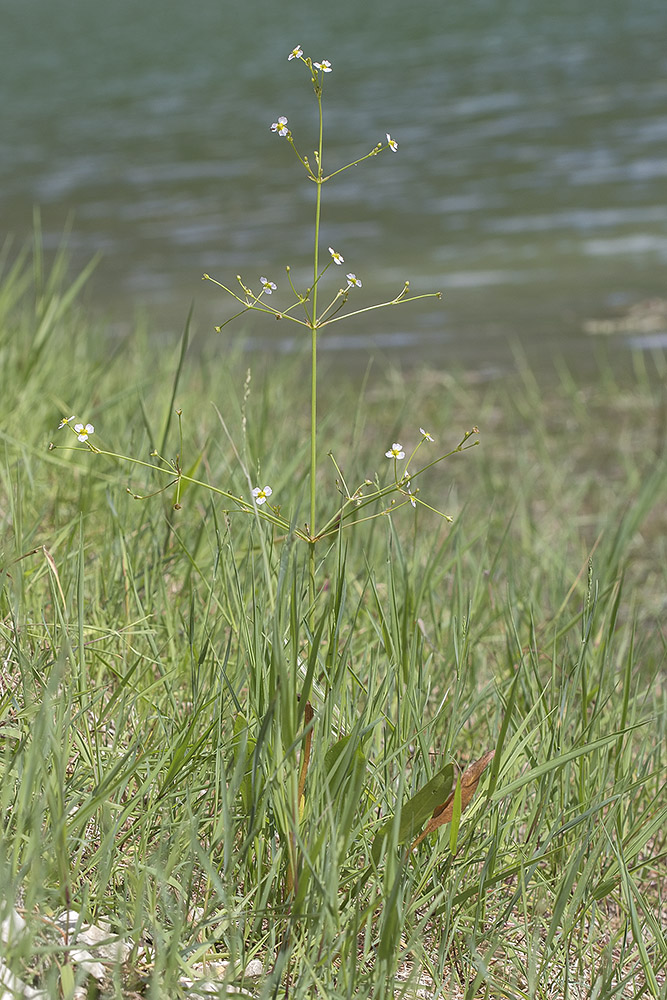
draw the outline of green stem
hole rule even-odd
[[[311,444],[310,467],[310,514],[309,531],[311,539],[315,538],[317,449],[317,309],[319,256],[319,236],[321,212],[321,195],[323,179],[322,168],[323,132],[322,93],[320,88],[317,93],[319,114],[319,133],[316,182],[317,186],[315,217],[313,282],[311,322]],[[310,611],[314,611],[315,589],[315,541],[310,542],[309,574]]]

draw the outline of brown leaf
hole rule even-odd
[[[308,730],[305,740],[302,756],[298,787],[298,800],[300,808],[302,807],[307,772],[309,764],[312,741],[312,728],[308,728],[314,717],[314,712],[311,703],[308,701],[305,706],[304,713],[304,720],[305,726]]]
[[[481,775],[495,755],[495,750],[489,750],[480,758],[469,766],[461,777],[461,813],[465,810],[470,803],[476,791]],[[411,849],[417,846],[427,835],[453,819],[454,789],[445,801],[445,802],[434,810],[433,815],[420,835],[411,845]]]

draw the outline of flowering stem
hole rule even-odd
[[[315,537],[317,448],[317,310],[319,255],[319,236],[321,212],[323,133],[322,91],[320,86],[316,90],[318,102],[319,120],[319,131],[317,159],[315,224],[311,327],[311,444],[310,467],[310,513],[309,532],[311,539]],[[315,586],[315,544],[312,540],[310,544],[309,575],[310,607],[314,610]]]
[[[352,167],[357,165],[370,157],[378,155],[379,150],[383,148],[381,144],[379,144],[368,153],[354,161],[334,171],[322,179],[325,181]],[[388,148],[386,145],[384,148]]]
[[[404,297],[409,287],[407,282],[403,289],[394,299],[384,302],[347,312],[342,316],[333,316],[320,325],[324,325],[364,313],[389,306],[402,304],[415,301],[423,298],[432,297],[441,298],[441,292],[437,292],[423,293],[406,298]]]

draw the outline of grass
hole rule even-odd
[[[176,511],[172,489],[138,502],[128,493],[151,494],[165,482],[71,444],[57,421],[75,410],[109,449],[146,459],[154,447],[198,467],[198,477],[238,493],[248,489],[240,463],[215,411],[217,406],[241,458],[300,524],[308,519],[309,403],[302,359],[249,359],[223,338],[214,352],[158,347],[141,331],[125,343],[109,344],[78,304],[78,283],[67,285],[63,257],[47,273],[38,254],[6,266],[0,292],[0,805],[0,923],[16,911],[26,929],[4,934],[4,968],[49,996],[176,997],[196,994],[195,982],[214,980],[222,996],[242,989],[256,997],[632,998],[665,996],[665,604],[667,564],[664,358],[621,379],[603,363],[596,383],[582,384],[563,367],[550,384],[539,384],[524,366],[513,377],[480,386],[441,371],[373,370],[360,384],[333,369],[320,375],[321,448],[332,449],[349,482],[386,474],[385,448],[427,426],[444,451],[477,423],[481,445],[433,469],[419,482],[422,497],[455,517],[452,526],[419,505],[359,526],[317,549],[319,590],[311,606],[307,547],[252,518],[224,510],[211,493],[187,488]],[[413,797],[451,761],[463,768],[491,748],[496,752],[467,811],[410,850]],[[113,954],[89,945],[103,972],[88,979],[75,943],[82,922],[125,946]],[[317,503],[336,507],[335,472],[323,463]],[[81,915],[69,929],[57,919],[68,910]],[[172,404],[183,410],[182,447]]]

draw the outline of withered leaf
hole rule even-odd
[[[298,799],[300,807],[302,807],[307,773],[309,764],[313,733],[312,728],[308,728],[314,717],[314,712],[311,703],[308,701],[305,706],[304,713],[304,723],[307,730],[302,755],[298,787]]]
[[[461,788],[461,813],[465,810],[470,803],[476,791],[481,775],[494,757],[495,751],[490,749],[480,758],[471,764],[462,775],[460,780]],[[454,798],[455,790],[452,790],[446,800],[435,809],[425,828],[412,844],[411,849],[415,848],[427,835],[446,823],[451,821],[453,817]]]

